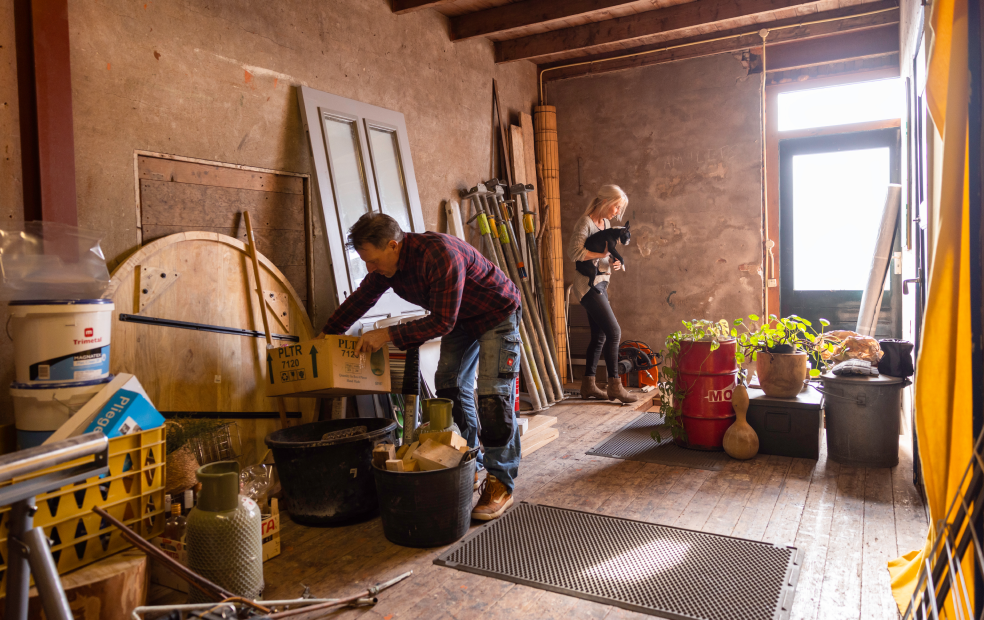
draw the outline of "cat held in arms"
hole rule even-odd
[[[591,235],[585,240],[584,248],[592,252],[602,253],[607,250],[612,258],[622,263],[622,269],[625,270],[625,260],[619,253],[617,247],[619,243],[625,246],[629,245],[631,236],[630,231],[630,223],[626,222],[625,227],[615,227],[599,231]],[[577,272],[589,278],[589,286],[593,287],[599,271],[593,259],[575,262]]]

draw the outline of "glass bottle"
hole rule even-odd
[[[181,513],[181,503],[172,503],[171,508],[171,516],[166,522],[163,537],[170,540],[176,541],[180,541],[184,535],[186,526],[186,522],[185,518]]]

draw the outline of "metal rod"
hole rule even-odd
[[[413,575],[413,571],[409,571],[390,580],[367,589],[364,593],[349,597],[315,605],[298,608],[281,612],[268,616],[271,620],[298,615],[339,605],[344,605],[356,602],[365,598],[375,604],[376,600],[375,595]]]
[[[106,452],[108,448],[108,439],[100,432],[92,432],[51,444],[39,446],[22,450],[0,457],[0,483],[28,475],[48,468],[57,466],[77,459]]]
[[[120,313],[119,321],[152,325],[156,326],[210,332],[231,335],[260,338],[265,338],[265,334],[259,331],[212,325],[137,315]],[[298,336],[279,334],[270,334],[273,339],[297,343],[301,340]]]
[[[268,320],[265,299],[261,282],[261,275],[253,231],[249,212],[244,209],[243,214],[246,228],[249,253],[252,261],[257,298],[259,302],[259,310],[262,320],[267,348],[272,346],[271,331]],[[285,399],[278,396],[277,400],[281,430],[290,426],[287,416]]]
[[[151,613],[176,611],[180,612],[204,610],[211,610],[215,611],[224,608],[235,614],[237,610],[235,606],[231,603],[205,603],[203,604],[184,604],[172,605],[150,606],[141,606],[134,608],[131,614],[132,620],[141,620],[141,614]]]
[[[235,597],[235,594],[217,585],[171,558],[159,549],[135,533],[123,523],[98,506],[94,507],[93,511],[118,529],[124,538],[149,555],[162,562],[164,566],[204,594],[219,601]]]
[[[33,515],[35,508],[34,497],[12,504],[8,525],[8,559],[5,610],[5,618],[16,620],[27,618],[30,584],[30,570],[28,558],[28,549],[18,542],[25,533],[33,527]]]
[[[27,547],[28,557],[32,573],[46,617],[51,620],[71,620],[73,616],[66,596],[61,584],[56,566],[50,551],[48,539],[40,527],[34,527],[23,534],[21,539]],[[15,540],[11,544],[18,544]]]

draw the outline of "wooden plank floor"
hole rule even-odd
[[[921,545],[927,528],[923,507],[911,481],[911,439],[903,435],[900,465],[893,469],[843,468],[822,454],[819,461],[762,455],[747,462],[730,461],[722,471],[715,472],[589,456],[585,452],[639,415],[633,408],[571,401],[551,408],[561,436],[521,462],[516,499],[800,547],[806,551],[791,617],[797,620],[896,619],[885,562]],[[444,549],[418,550],[399,547],[384,540],[379,519],[341,528],[306,528],[284,520],[281,556],[265,564],[266,599],[299,597],[305,583],[318,598],[348,595],[412,569],[415,575],[405,582],[382,593],[375,608],[337,611],[327,617],[391,620],[455,618],[459,619],[576,618],[613,620],[651,617],[612,607],[433,565],[432,561]]]

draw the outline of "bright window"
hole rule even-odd
[[[856,83],[824,88],[794,91],[778,94],[778,131],[785,131],[900,118],[904,115],[905,98],[904,83],[900,78]]]

